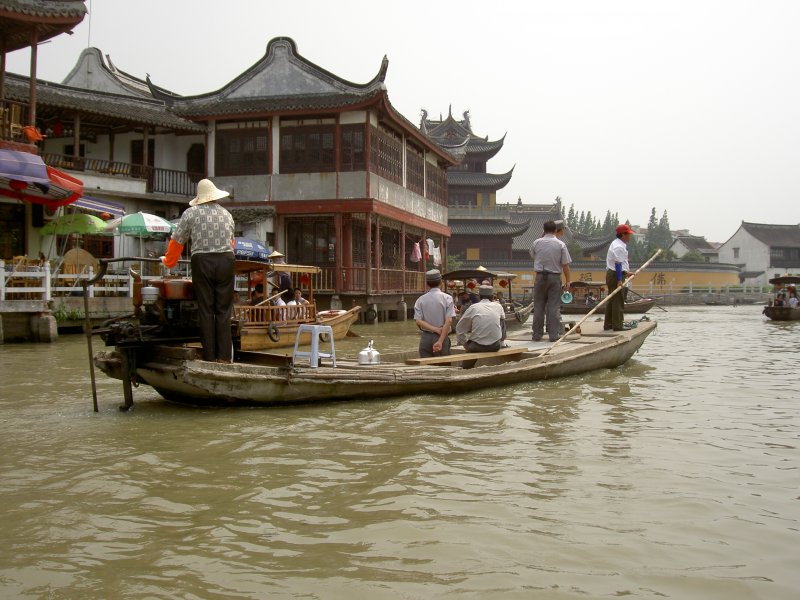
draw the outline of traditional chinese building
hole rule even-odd
[[[449,223],[452,233],[449,254],[462,260],[482,262],[507,260],[512,258],[514,239],[526,231],[527,224],[508,221],[506,209],[497,210],[496,192],[507,185],[513,175],[513,168],[504,174],[487,173],[487,163],[502,149],[505,137],[493,141],[478,136],[472,130],[468,110],[461,120],[454,118],[450,110],[446,118],[437,120],[429,119],[427,111],[423,110],[420,129],[460,161],[451,167],[447,173],[449,213]]]
[[[230,191],[235,201],[265,202],[276,210],[274,245],[285,253],[289,262],[317,265],[323,269],[323,276],[314,289],[331,291],[342,304],[365,303],[389,310],[408,295],[424,291],[424,261],[411,262],[412,243],[432,238],[445,256],[448,237],[446,169],[457,161],[395,110],[389,100],[385,83],[388,61],[385,57],[372,81],[355,84],[325,70],[299,54],[293,39],[276,38],[269,42],[265,56],[218,91],[195,96],[170,95],[152,86],[153,96],[165,102],[175,115],[207,127],[207,172],[218,185]]]

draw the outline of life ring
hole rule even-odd
[[[364,314],[364,318],[366,322],[371,323],[375,321],[377,319],[378,315],[376,310],[372,308],[368,308],[365,312]]]
[[[269,338],[272,342],[277,343],[280,339],[280,332],[275,323],[270,322],[268,326],[267,333]]]

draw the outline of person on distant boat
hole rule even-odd
[[[440,289],[442,277],[440,271],[435,268],[426,272],[426,283],[428,287],[428,291],[417,299],[414,308],[414,319],[421,332],[419,346],[420,357],[425,358],[450,355],[450,348],[451,344],[448,336],[450,332],[455,311],[454,304],[452,297]]]
[[[189,207],[183,214],[169,242],[166,254],[160,257],[162,263],[168,268],[173,268],[177,263],[188,240],[192,240],[191,257],[193,290],[197,300],[203,361],[232,362],[232,350],[231,319],[233,310],[234,273],[234,255],[233,251],[234,221],[230,212],[216,202],[229,196],[229,192],[218,189],[211,180],[203,179],[198,182],[196,196],[189,203]]]
[[[624,287],[621,291],[616,293],[606,304],[604,322],[604,330],[622,331],[628,329],[624,324],[624,306],[627,289],[623,285],[630,267],[629,262],[627,245],[634,231],[626,224],[619,224],[616,229],[616,238],[610,245],[607,253],[606,262],[607,269],[606,274],[606,283],[609,295],[619,287]]]
[[[562,289],[569,289],[570,273],[569,265],[572,261],[565,243],[558,238],[563,235],[564,223],[550,220],[543,224],[543,236],[534,241],[530,250],[530,255],[533,260],[536,277],[534,284],[534,313],[532,327],[532,341],[541,341],[546,320],[547,333],[550,341],[554,342],[560,337],[561,319],[560,309]],[[562,285],[562,271],[566,282]]]
[[[787,305],[785,294],[785,292],[781,291],[779,292],[778,292],[774,301],[773,302],[773,306],[778,307],[782,307]]]
[[[293,297],[286,305],[290,307],[294,306],[298,308],[290,309],[290,317],[297,319],[303,319],[307,317],[307,309],[303,307],[308,306],[309,301],[302,297],[302,289],[298,287],[293,290]]]
[[[503,346],[506,335],[504,312],[502,305],[492,300],[493,288],[489,285],[481,285],[479,289],[480,299],[479,303],[471,305],[460,317],[456,326],[457,342],[462,345],[468,353],[487,352],[496,352]],[[476,361],[464,362],[464,368],[472,368]]]
[[[587,306],[592,307],[597,303],[597,298],[596,298],[591,290],[590,289],[587,293],[585,303]]]
[[[797,296],[796,287],[793,285],[787,287],[788,297],[786,300],[786,305],[792,308],[797,308],[800,303]]]
[[[261,303],[264,299],[264,288],[262,283],[258,283],[255,287],[252,296],[251,294],[250,305],[255,306]]]
[[[458,308],[459,312],[463,314],[463,313],[472,303],[469,295],[466,291],[462,291],[459,295],[458,300]]]

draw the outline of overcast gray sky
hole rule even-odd
[[[498,202],[546,203],[561,195],[564,204],[603,217],[608,209],[635,224],[646,225],[653,206],[660,217],[666,209],[672,229],[687,229],[712,241],[725,242],[743,221],[800,224],[800,172],[797,149],[800,144],[800,2],[793,0],[624,0],[430,1],[294,0],[287,2],[260,0],[86,0],[91,14],[72,34],[40,46],[38,74],[43,79],[61,81],[88,44],[110,55],[117,67],[183,95],[215,91],[260,59],[272,37],[291,36],[302,56],[350,81],[365,83],[377,73],[383,55],[389,56],[387,83],[391,103],[416,125],[423,107],[433,116],[470,112],[474,133],[494,139],[507,135],[504,148],[489,164],[489,171],[500,174],[515,166],[512,182],[498,193]],[[30,53],[24,50],[9,54],[8,70],[28,74]]]

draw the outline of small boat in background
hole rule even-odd
[[[795,289],[796,284],[800,283],[800,276],[781,276],[770,279],[769,283],[775,286],[776,297],[770,301],[770,304],[764,308],[762,312],[768,319],[776,321],[793,321],[800,320],[800,306],[790,306],[786,297],[786,289],[790,288]]]
[[[442,274],[442,278],[445,283],[447,291],[456,293],[473,289],[469,284],[474,279],[479,286],[483,280],[488,280],[492,286],[498,286],[508,291],[508,297],[501,300],[504,309],[506,329],[508,330],[522,326],[527,320],[533,309],[533,302],[521,302],[514,299],[512,293],[512,281],[516,278],[516,274],[505,272],[492,272],[480,267],[476,269],[465,269],[452,271]],[[458,318],[458,314],[453,324],[454,329]]]
[[[598,282],[584,282],[580,281],[571,283],[570,290],[574,300],[570,303],[561,303],[561,313],[571,315],[586,314],[605,297],[606,288],[604,283]],[[625,301],[624,308],[624,314],[644,314],[656,305],[656,300],[652,298],[640,297],[635,300]],[[606,306],[601,306],[595,314],[604,314]]]

